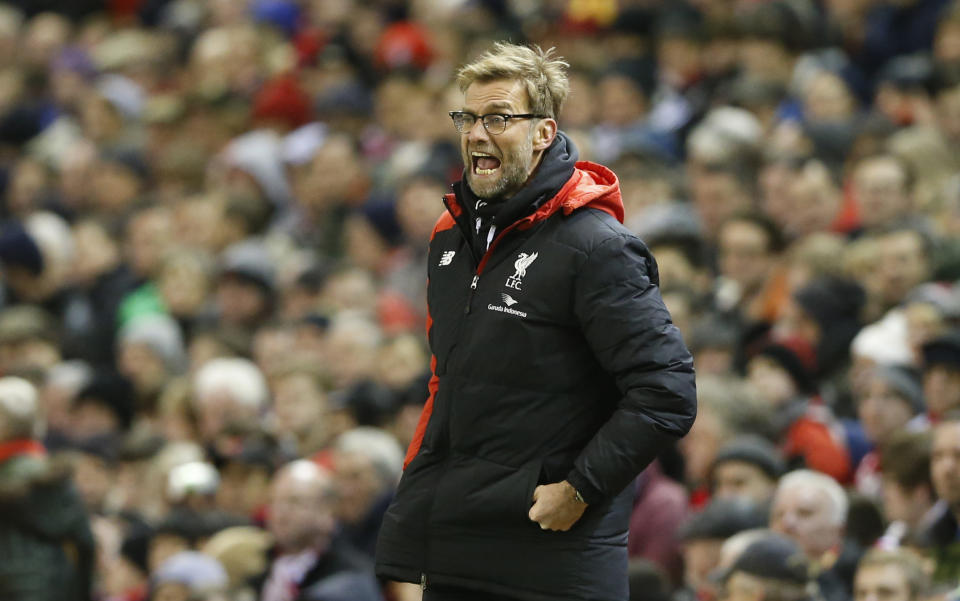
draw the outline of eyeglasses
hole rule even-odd
[[[472,113],[463,111],[450,111],[449,114],[457,131],[462,134],[470,131],[478,119],[482,121],[483,125],[487,132],[493,135],[503,134],[510,119],[547,118],[543,115],[533,114],[514,114],[490,113],[483,115],[476,115]]]

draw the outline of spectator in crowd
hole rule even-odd
[[[778,535],[766,535],[748,545],[734,562],[724,577],[722,598],[738,601],[773,599],[788,601],[804,601],[816,597],[809,592],[812,579],[807,559],[801,549],[791,540]]]
[[[401,471],[403,459],[403,451],[392,436],[380,429],[369,427],[360,427],[341,434],[333,444],[333,478],[337,492],[337,517],[341,525],[342,534],[356,549],[373,557],[379,526],[396,487]]]
[[[920,557],[908,550],[887,550],[875,549],[866,553],[858,565],[854,585],[854,601],[863,601],[882,597],[891,601],[914,601],[926,598],[929,592],[929,579]]]
[[[761,527],[765,523],[762,510],[752,502],[746,499],[716,499],[699,512],[692,516],[680,528],[678,533],[682,546],[684,572],[680,597],[693,599],[712,598],[716,595],[713,578],[721,556],[720,550],[724,542],[740,532]]]
[[[900,431],[890,436],[881,449],[883,467],[882,490],[883,507],[888,526],[881,543],[888,546],[901,545],[915,547],[923,546],[922,537],[938,514],[935,505],[937,499],[930,474],[930,452],[931,440],[928,432]]]
[[[935,420],[947,413],[960,407],[960,334],[956,331],[951,331],[928,342],[922,347],[923,361],[923,390],[929,416]]]
[[[956,546],[957,520],[956,513],[960,500],[960,421],[955,413],[949,413],[942,416],[940,421],[933,427],[933,434],[930,465],[930,471],[935,491],[939,500],[934,521],[924,535],[925,546],[930,547],[936,564],[933,576],[934,583],[945,585],[953,581],[960,572],[960,564],[953,559]]]
[[[816,571],[817,581],[824,596],[829,601],[849,601],[852,590],[853,571],[860,552],[850,540],[844,540],[844,529],[847,521],[848,499],[842,487],[831,476],[808,470],[797,470],[787,474],[780,480],[772,505],[770,515],[770,529],[791,539],[798,545]]]
[[[760,508],[767,508],[777,487],[778,480],[785,472],[785,464],[779,450],[767,440],[755,435],[745,435],[727,443],[718,451],[711,469],[712,492],[715,499],[747,499]]]
[[[297,460],[283,467],[272,481],[267,521],[268,530],[274,537],[276,546],[267,572],[264,576],[261,598],[267,601],[338,599],[336,600],[381,601],[373,575],[371,562],[336,535],[334,487],[331,476],[315,463],[305,460]]]
[[[66,598],[87,601],[93,598],[94,541],[83,505],[64,467],[51,462],[38,438],[42,425],[36,390],[28,381],[14,377],[0,378],[0,488],[5,491],[0,500],[0,545],[8,551],[0,569],[0,597],[11,599],[40,600]]]
[[[869,381],[863,395],[856,400],[858,418],[868,442],[873,446],[873,450],[861,459],[855,475],[855,484],[858,491],[866,495],[876,497],[879,492],[881,478],[887,471],[880,466],[880,450],[898,430],[913,426],[915,430],[923,425],[912,421],[918,416],[922,416],[925,412],[922,387],[912,370],[905,366],[890,365],[877,367],[870,372]]]

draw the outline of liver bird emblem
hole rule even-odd
[[[529,255],[526,253],[520,253],[518,259],[514,262],[515,272],[512,278],[519,279],[524,277],[526,273],[526,269],[537,259],[538,253],[535,252]]]

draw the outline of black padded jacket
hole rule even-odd
[[[396,497],[386,512],[378,540],[377,569],[379,577],[403,581],[452,585],[534,601],[627,601],[627,530],[632,501],[631,482],[665,446],[688,431],[697,411],[692,359],[659,296],[657,264],[644,244],[622,225],[623,209],[617,177],[603,166],[578,161],[570,177],[555,196],[499,233],[478,263],[470,248],[471,221],[452,193],[445,198],[447,209],[434,230],[429,252],[428,335],[433,355],[430,394],[408,454]],[[581,519],[567,532],[544,531],[527,517],[536,485],[569,480],[590,504]]]

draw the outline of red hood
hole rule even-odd
[[[624,220],[624,208],[618,179],[614,172],[602,165],[586,161],[578,161],[575,165],[576,169],[572,177],[556,196],[541,209],[558,201],[566,216],[585,205],[607,212],[622,224]]]
[[[555,196],[530,215],[520,220],[516,225],[521,228],[527,228],[561,209],[566,216],[580,208],[587,206],[605,211],[622,223],[624,219],[624,208],[617,176],[605,166],[587,161],[577,161],[575,165],[575,171],[567,182]],[[455,218],[462,212],[454,194],[450,193],[446,197],[451,212]]]

